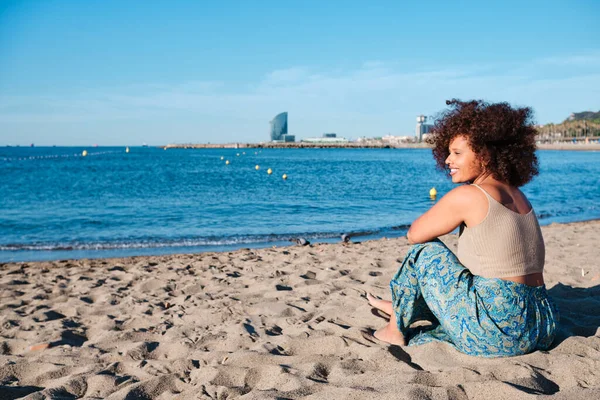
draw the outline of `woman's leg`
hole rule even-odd
[[[427,269],[430,254],[443,254],[451,251],[439,240],[432,242],[412,246],[398,271],[390,283],[393,301],[389,302],[377,299],[372,296],[367,297],[371,305],[385,312],[390,315],[390,321],[386,326],[376,331],[374,335],[377,339],[393,344],[404,345],[409,337],[409,326],[414,322],[420,320],[428,320],[434,323],[434,327],[438,325],[437,319],[428,307],[422,293],[420,285],[426,280],[422,273]]]
[[[437,319],[440,325],[433,330],[423,332],[419,335],[405,338],[412,344],[420,344],[435,340],[441,340],[452,344],[463,353],[476,356],[491,357],[513,356],[527,353],[535,349],[540,336],[538,326],[542,323],[541,314],[536,306],[545,298],[543,288],[534,288],[509,281],[472,275],[459,261],[457,257],[440,242],[424,244],[417,252],[409,253],[405,262],[408,266],[406,274],[412,277],[417,283],[412,293],[417,293]],[[398,318],[398,327],[401,332],[410,324],[418,313],[414,311],[415,301],[410,302],[410,297],[404,296],[405,291],[392,279],[392,288],[399,296],[394,297],[394,311]],[[408,302],[408,312],[401,307]],[[412,303],[413,311],[409,310]]]
[[[466,269],[459,263],[454,263],[455,255],[438,239],[430,242],[414,245],[410,249],[396,275],[392,278],[390,285],[392,296],[392,306],[396,318],[398,330],[405,336],[408,342],[412,333],[409,328],[412,323],[421,320],[431,321],[436,327],[439,323],[437,315],[429,308],[427,296],[432,294],[428,289],[434,286],[445,285],[450,282],[444,282],[448,271],[440,272],[438,266],[447,264],[453,275],[458,274]]]
[[[475,356],[494,357],[509,356],[528,353],[538,347],[542,348],[550,346],[544,340],[551,342],[555,331],[557,318],[555,308],[547,302],[547,294],[544,287],[535,288],[509,281],[474,276],[463,266],[455,255],[440,241],[412,246],[397,273],[391,281],[393,311],[389,324],[376,332],[375,337],[393,344],[423,344],[433,340],[448,342],[464,353]],[[423,331],[416,335],[408,327],[415,321],[427,318],[428,313],[434,319],[433,329]]]
[[[392,293],[392,310],[390,323],[376,332],[375,337],[386,342],[397,344],[408,343],[417,332],[409,328],[412,323],[422,320],[430,321],[434,325],[424,328],[433,333],[439,331],[439,324],[442,319],[450,320],[451,314],[444,311],[444,298],[462,282],[472,276],[466,268],[462,266],[454,254],[439,239],[428,243],[418,244],[411,247],[398,271],[391,281],[390,286]],[[374,306],[390,307],[387,304],[376,302]],[[438,334],[431,338],[449,337]],[[469,285],[460,284],[462,290]],[[428,305],[431,300],[435,310]],[[421,342],[425,338],[420,334]]]

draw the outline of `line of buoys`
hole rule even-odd
[[[271,168],[268,168],[267,170],[267,174],[270,175],[272,175],[273,171]],[[287,181],[288,175],[284,173],[282,176],[282,179]],[[260,170],[260,165],[256,164],[258,165],[255,165],[255,170],[258,171]],[[225,160],[225,164],[228,165],[230,165],[230,161],[229,160]],[[220,156],[220,160],[224,160],[225,159],[224,156]],[[239,157],[240,155],[240,153],[236,153],[236,156]],[[255,156],[256,155],[260,152],[254,152]],[[247,153],[243,152],[242,151],[242,155],[244,155]]]
[[[8,161],[6,162],[19,161],[37,160],[48,159],[65,158],[76,157],[87,157],[103,155],[107,154],[111,154],[120,153],[120,151],[114,151],[94,152],[90,153],[84,150],[86,154],[84,156],[83,151],[81,153],[67,154],[40,155],[38,156],[13,157],[6,157],[0,158],[1,161]]]
[[[267,170],[267,174],[270,175],[272,175],[273,171],[271,168],[268,168]],[[288,176],[287,174],[283,174],[282,177],[283,180],[287,180]],[[256,164],[255,168],[257,171],[261,168],[259,167],[261,166],[257,165]]]

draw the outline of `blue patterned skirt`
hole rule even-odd
[[[423,344],[432,341],[442,341],[450,343],[460,351],[470,355],[488,357],[500,357],[526,354],[537,349],[544,350],[550,347],[554,339],[559,316],[556,306],[547,293],[545,286],[535,287],[495,278],[484,278],[473,274],[459,262],[458,258],[439,239],[428,243],[413,245],[390,284],[394,311],[398,322],[398,327],[409,345]],[[432,322],[431,326],[410,329],[410,325],[419,320],[427,320]]]

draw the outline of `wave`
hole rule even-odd
[[[196,247],[210,247],[249,245],[255,245],[273,243],[290,242],[295,239],[302,238],[309,240],[324,240],[340,238],[343,233],[333,232],[304,232],[306,233],[288,234],[244,235],[221,237],[212,236],[206,237],[196,237],[169,239],[159,238],[145,238],[111,241],[92,241],[88,242],[82,241],[64,242],[12,243],[0,245],[0,251],[64,251],[87,250],[111,250],[165,248]],[[395,236],[408,229],[410,225],[399,225],[375,230],[350,231],[344,234],[349,237],[383,236],[387,233]]]
[[[311,241],[332,241],[344,234],[351,238],[364,238],[397,237],[406,233],[410,227],[409,223],[368,230],[357,230],[345,232],[310,232],[283,234],[242,235],[222,236],[205,236],[170,238],[135,238],[114,240],[45,242],[15,243],[0,244],[0,252],[51,251],[98,251],[148,249],[187,248],[224,247],[252,247],[280,243],[291,242],[295,239],[302,238]],[[574,207],[567,210],[542,210],[536,214],[542,226],[559,219],[563,222],[567,222],[596,219],[600,216],[591,211],[597,211],[597,207]],[[572,218],[577,215],[582,218]],[[564,220],[565,217],[571,217]]]

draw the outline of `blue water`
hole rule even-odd
[[[192,252],[289,244],[290,238],[303,237],[312,241],[338,241],[341,233],[353,233],[366,238],[403,236],[412,221],[432,205],[428,192],[431,187],[436,187],[440,196],[455,186],[441,173],[435,170],[430,149],[205,149],[201,150],[134,148],[127,154],[124,148],[87,148],[88,157],[81,157],[84,148],[47,147],[25,148],[0,148],[0,262]],[[539,151],[541,174],[523,188],[542,223],[577,221],[600,218],[600,152]],[[228,166],[221,157],[231,161]]]

